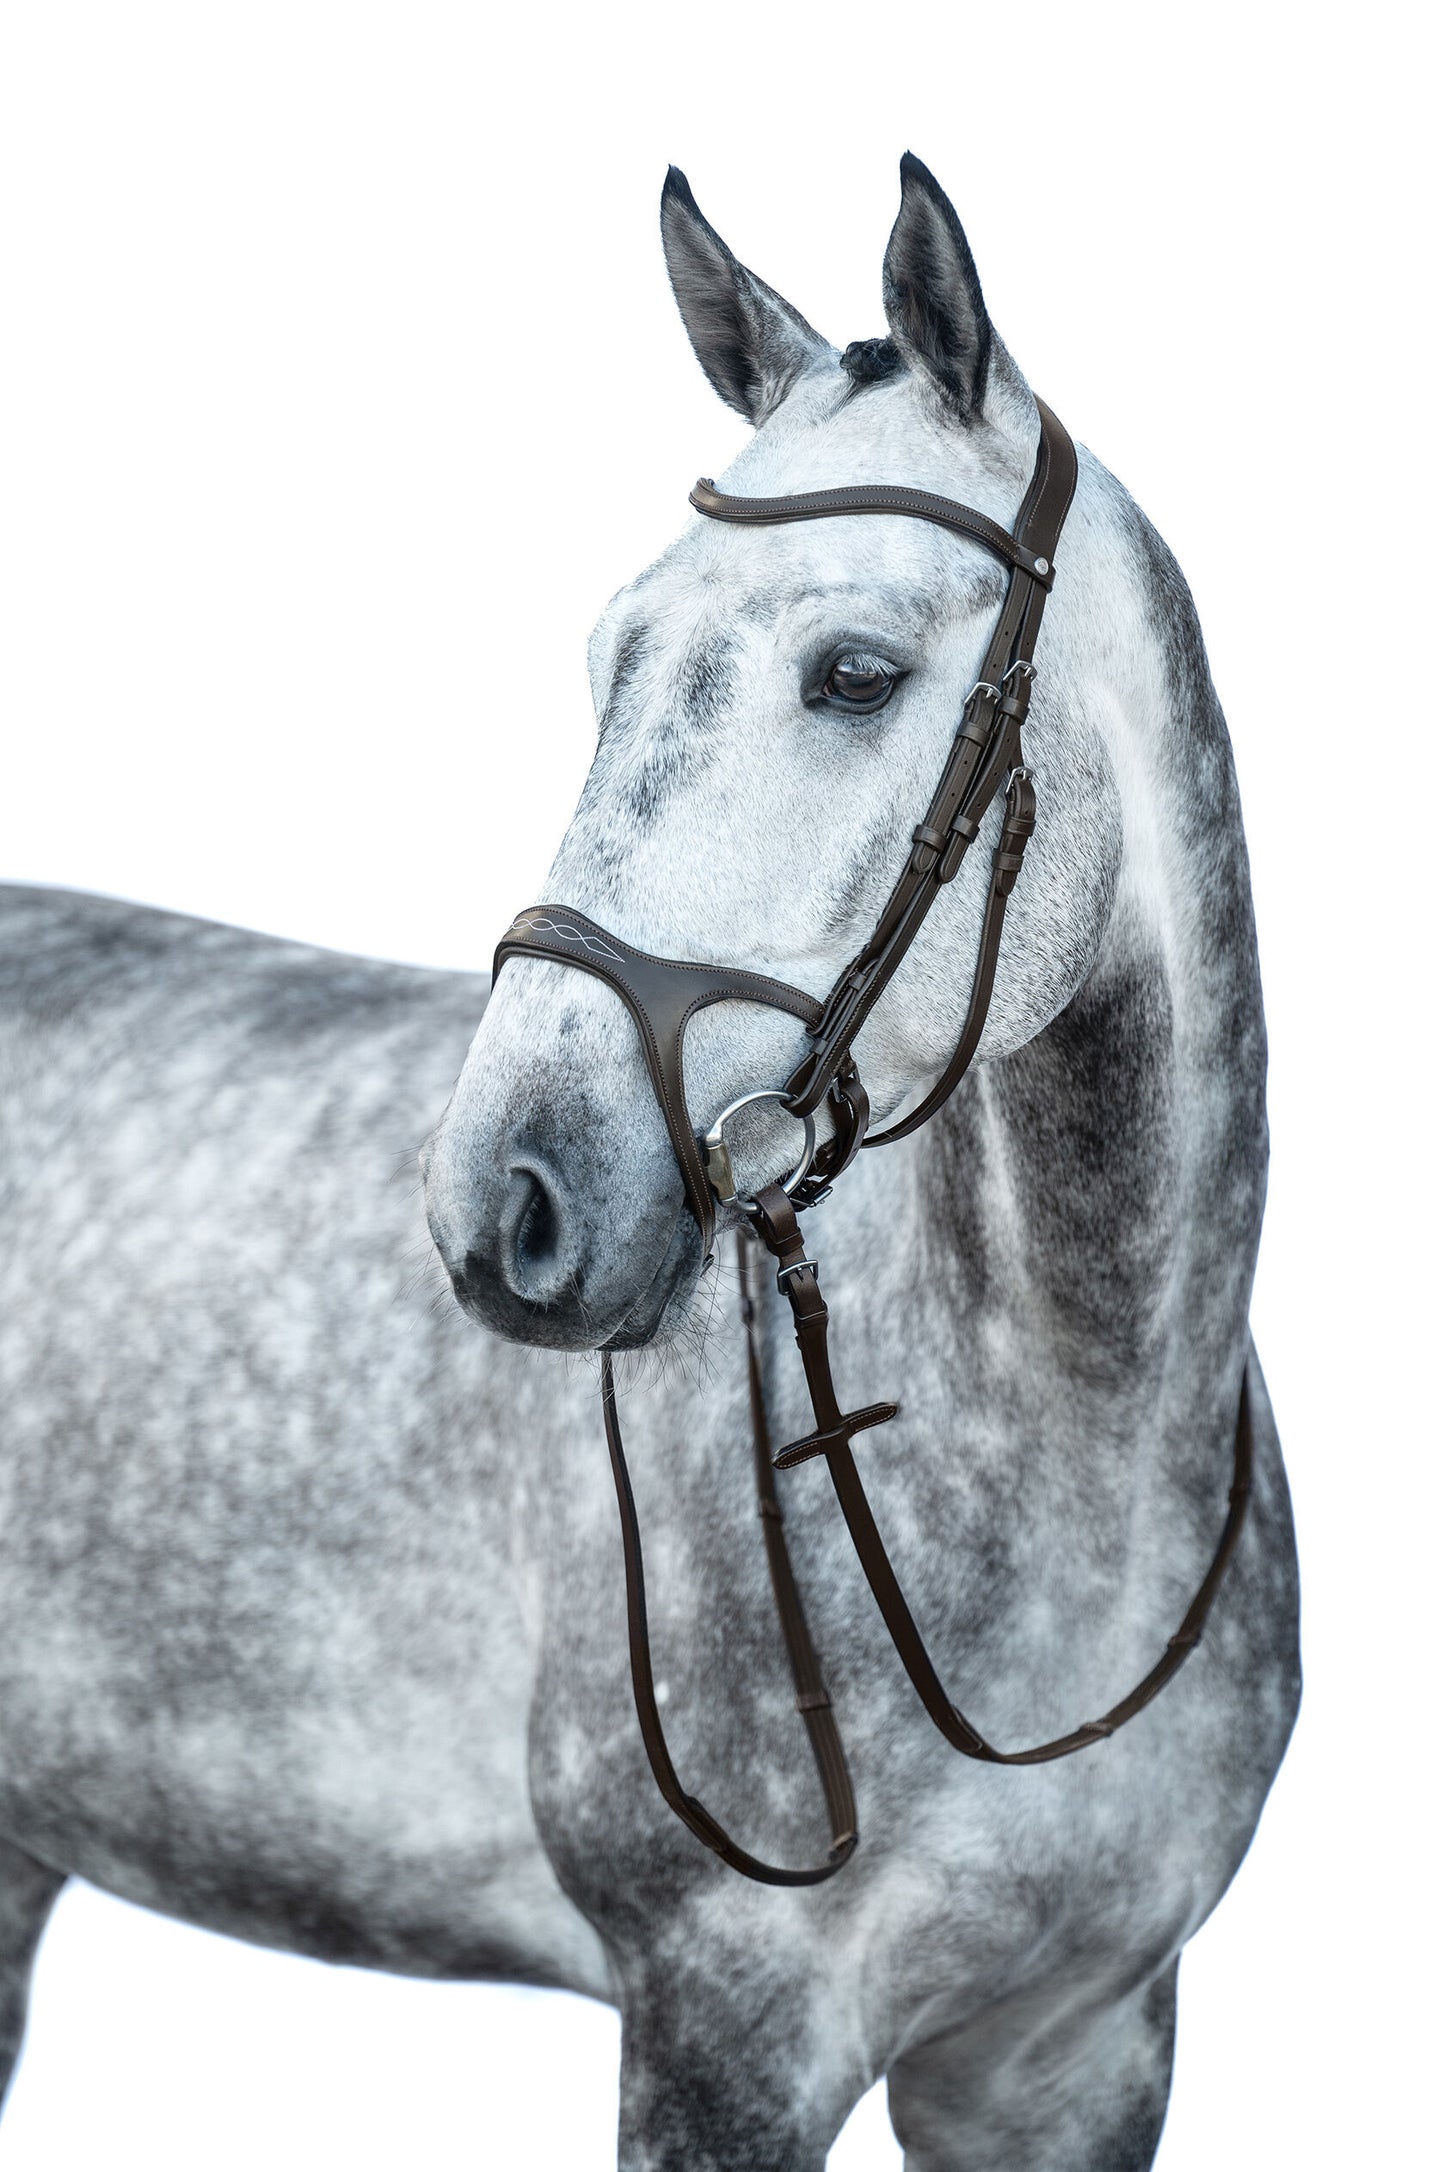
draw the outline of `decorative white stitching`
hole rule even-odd
[[[601,940],[569,925],[545,918],[522,916],[518,924],[528,927],[535,932],[551,934],[565,940],[577,942],[590,952],[623,963],[623,954]]]

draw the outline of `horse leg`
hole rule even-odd
[[[1178,1959],[1122,2001],[1075,2011],[1040,2028],[1005,2022],[975,2026],[930,2040],[897,2061],[888,2076],[890,2113],[904,2153],[905,2172],[1113,2172],[1146,2172],[1154,2159],[1166,2109],[1172,2068]]]
[[[871,2076],[851,2069],[831,2032],[810,2027],[810,2018],[827,2007],[823,1988],[813,1983],[771,1981],[754,1956],[746,1969],[729,1953],[715,1972],[684,1968],[676,1975],[624,1991],[618,2172],[823,2172],[829,2146]]]
[[[0,2101],[4,2096],[16,2064],[24,2032],[32,1965],[45,1923],[65,1881],[65,1875],[42,1865],[9,1843],[0,1839]]]

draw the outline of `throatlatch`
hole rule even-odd
[[[771,1866],[742,1849],[682,1786],[667,1750],[652,1677],[640,1532],[622,1445],[610,1356],[602,1353],[602,1408],[622,1522],[633,1687],[645,1749],[662,1794],[682,1821],[732,1868],[760,1882],[797,1886],[821,1882],[841,1869],[857,1846],[856,1812],[847,1765],[789,1559],[772,1471],[822,1456],[877,1606],[922,1703],[941,1733],[960,1754],[997,1765],[1042,1764],[1105,1740],[1163,1689],[1196,1645],[1242,1527],[1251,1483],[1252,1445],[1247,1375],[1240,1391],[1228,1512],[1217,1550],[1179,1629],[1152,1670],[1102,1717],[1028,1750],[997,1751],[951,1702],[932,1664],[888,1558],[851,1451],[852,1439],[896,1415],[893,1402],[840,1410],[828,1355],[828,1309],[798,1229],[797,1213],[821,1200],[858,1152],[906,1137],[944,1106],[973,1058],[989,1011],[1007,905],[1036,822],[1035,794],[1021,743],[1035,676],[1033,655],[1078,470],[1073,442],[1043,401],[1035,469],[1011,533],[979,511],[907,486],[869,485],[764,499],[729,497],[701,479],[689,500],[704,517],[745,525],[885,513],[928,521],[983,546],[1009,568],[1003,604],[930,805],[912,833],[912,851],[871,936],[824,1000],[749,970],[660,958],[636,949],[574,909],[545,903],[519,915],[495,951],[494,974],[514,955],[550,959],[600,976],[628,1004],[701,1238],[711,1257],[717,1202],[738,1207],[774,1260],[779,1289],[787,1296],[814,1416],[813,1430],[774,1454],[769,1440],[744,1233],[738,1238],[759,1506],[780,1621],[834,1836],[826,1861],[802,1870]],[[1000,792],[1005,801],[967,1012],[955,1051],[937,1081],[910,1114],[870,1137],[867,1099],[851,1044],[902,961],[942,887],[953,880]],[[702,1142],[694,1135],[686,1103],[683,1053],[687,1025],[698,1010],[725,999],[759,1003],[789,1012],[807,1028],[808,1051],[783,1088],[745,1095],[724,1110]],[[724,1126],[739,1107],[772,1098],[805,1124],[805,1152],[790,1176],[745,1199],[736,1193]],[[833,1133],[815,1152],[814,1114],[826,1103]]]

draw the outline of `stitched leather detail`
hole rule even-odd
[[[552,935],[560,939],[579,942],[591,954],[621,962],[621,953],[599,937],[554,920],[536,916],[523,916],[516,924],[528,927],[535,933]]]

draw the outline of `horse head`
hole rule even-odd
[[[545,891],[648,954],[752,969],[824,998],[873,928],[909,851],[1001,607],[1006,569],[969,539],[912,519],[829,520],[744,528],[700,518],[606,608],[589,646],[598,749]],[[516,957],[500,975],[449,1106],[424,1155],[430,1226],[460,1301],[484,1325],[516,1339],[566,1348],[638,1346],[687,1312],[702,1260],[697,1227],[628,1011],[610,985],[542,958]],[[1036,401],[988,320],[973,259],[951,203],[911,155],[883,268],[887,336],[836,349],[730,253],[673,169],[662,197],[666,266],[690,340],[709,381],[756,433],[719,483],[728,494],[771,497],[867,483],[901,485],[964,501],[1009,528],[1033,471],[1040,426]],[[1090,970],[1115,905],[1123,849],[1120,789],[1100,725],[1122,636],[1113,483],[1087,460],[1040,642],[1025,756],[1037,784],[1039,824],[1006,929],[978,1063],[1006,1056],[1049,1025]],[[966,858],[864,1026],[854,1049],[878,1123],[915,1099],[949,1061],[968,1003],[990,877],[986,849]],[[740,1095],[781,1086],[805,1051],[804,1025],[780,1010],[729,1000],[696,1016],[686,1042],[687,1113],[699,1132]],[[798,1125],[774,1101],[747,1108],[731,1143],[740,1187],[765,1182],[797,1159]]]

